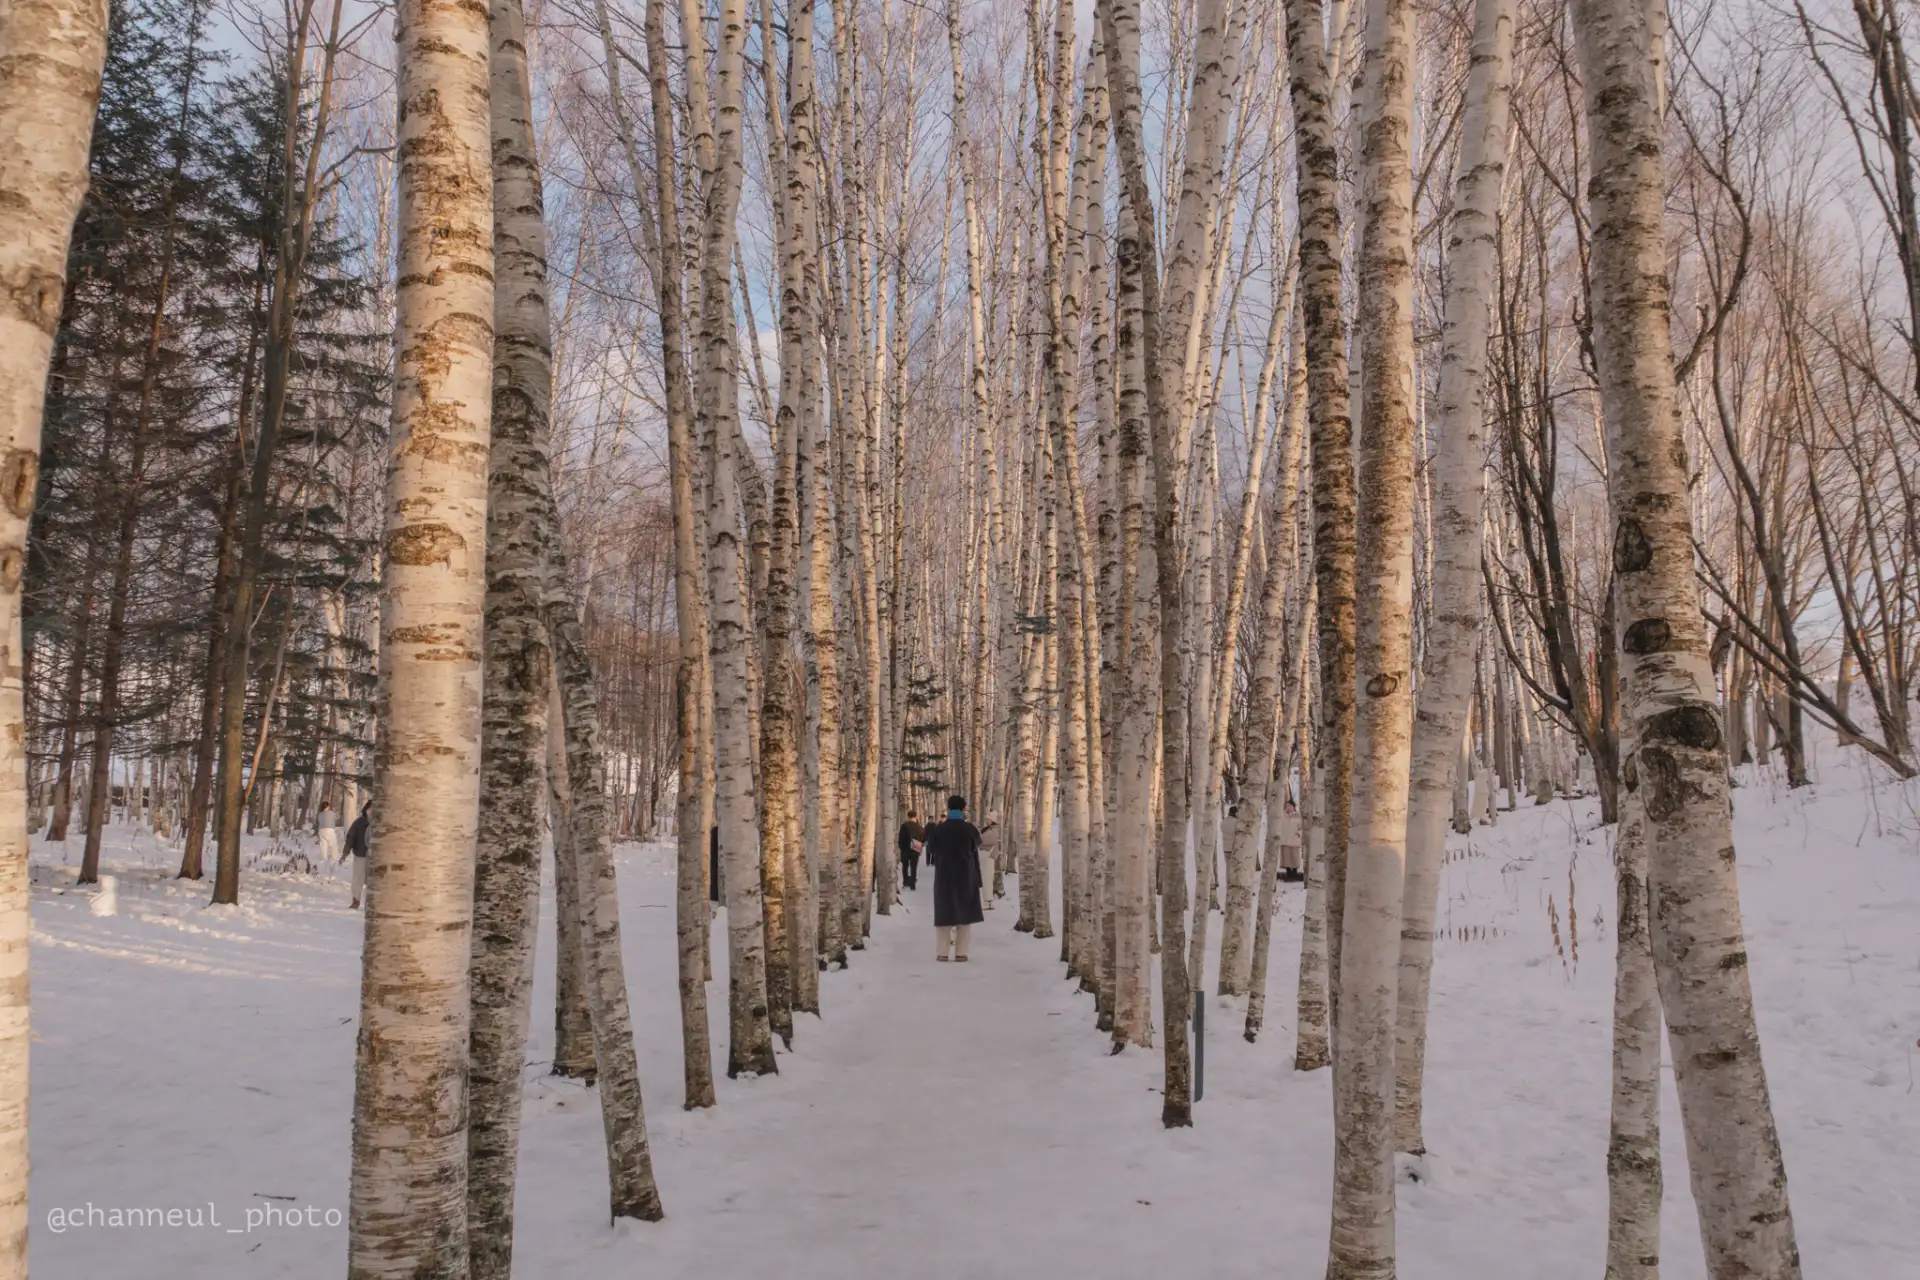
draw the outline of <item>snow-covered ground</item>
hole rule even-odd
[[[1014,934],[1011,901],[988,915],[966,967],[933,963],[927,887],[886,920],[850,971],[825,976],[823,1019],[804,1018],[777,1079],[720,1083],[717,1110],[682,1111],[668,848],[635,845],[620,851],[628,968],[665,1223],[607,1228],[599,1112],[590,1092],[551,1077],[551,895],[543,924],[519,1191],[519,1273],[527,1276],[936,1280],[1088,1275],[1107,1280],[1314,1276],[1323,1264],[1331,1163],[1329,1076],[1290,1070],[1300,890],[1288,889],[1277,928],[1267,1034],[1250,1046],[1233,1003],[1209,1001],[1205,1095],[1190,1131],[1159,1128],[1157,1053],[1109,1055],[1083,996],[1061,978],[1056,942]],[[206,909],[206,890],[167,879],[177,856],[138,832],[116,831],[107,869],[117,877],[115,915],[97,914],[93,890],[76,890],[65,849],[35,845],[32,1261],[39,1280],[332,1276],[344,1268],[347,1175],[360,927],[339,874],[248,873],[241,908]],[[1596,1274],[1603,1253],[1613,898],[1607,840],[1589,801],[1561,802],[1458,837],[1447,868],[1434,992],[1425,1177],[1401,1184],[1401,1275],[1442,1280],[1535,1280]],[[1807,1275],[1887,1280],[1920,1275],[1920,787],[1879,782],[1829,753],[1819,786],[1793,795],[1763,774],[1737,792],[1740,874],[1766,1053]],[[1676,1107],[1668,1090],[1665,1274],[1672,1280],[1703,1278]],[[724,1063],[724,972],[711,988],[717,1062]]]

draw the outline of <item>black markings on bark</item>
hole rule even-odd
[[[1638,521],[1630,518],[1621,518],[1616,530],[1614,546],[1615,572],[1626,573],[1642,571],[1650,565],[1652,560],[1652,547]]]
[[[1663,618],[1647,618],[1634,623],[1625,629],[1622,639],[1622,647],[1628,654],[1639,655],[1658,653],[1668,648],[1672,642],[1672,629]]]

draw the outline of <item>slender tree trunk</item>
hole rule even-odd
[[[5,993],[0,1020],[0,1280],[24,1280],[28,1273],[28,937],[30,930],[26,789],[27,771],[21,589],[37,481],[47,371],[61,312],[70,235],[89,181],[88,152],[107,39],[108,5],[60,0],[14,0],[0,15],[0,178],[0,340],[0,437],[7,451],[0,463],[0,726],[0,987]]]
[[[657,271],[668,418],[670,484],[673,504],[676,627],[679,644],[675,700],[680,752],[676,815],[677,850],[676,927],[686,1109],[710,1107],[716,1104],[704,973],[709,923],[706,887],[712,807],[703,757],[709,635],[705,596],[702,589],[702,554],[694,502],[694,452],[692,391],[685,362],[686,341],[682,238],[678,218],[678,192],[672,164],[655,164],[656,211],[660,221],[660,265]],[[662,0],[648,0],[645,21],[654,134],[661,155],[672,155],[674,123]],[[633,180],[639,185],[644,177],[636,146],[629,151]],[[607,58],[611,76],[617,59]],[[611,31],[603,12],[602,28]]]
[[[1354,485],[1346,329],[1342,299],[1343,230],[1339,198],[1339,165],[1322,0],[1288,0],[1286,37],[1290,94],[1294,114],[1298,205],[1300,212],[1300,286],[1308,364],[1308,400],[1311,442],[1322,727],[1316,742],[1317,760],[1326,780],[1323,815],[1326,831],[1327,966],[1331,984],[1337,985],[1344,909],[1354,732],[1355,562]]]
[[[1189,822],[1187,700],[1188,638],[1183,617],[1180,500],[1184,488],[1183,425],[1175,423],[1168,362],[1163,353],[1151,192],[1146,183],[1140,80],[1139,11],[1137,0],[1107,0],[1105,33],[1111,80],[1118,104],[1114,119],[1124,187],[1134,218],[1132,247],[1138,258],[1140,336],[1144,367],[1146,421],[1151,442],[1154,501],[1153,573],[1142,576],[1155,587],[1159,608],[1159,740],[1162,813],[1158,831],[1162,1002],[1165,1025],[1165,1079],[1162,1120],[1166,1128],[1191,1125],[1191,1043],[1188,1035],[1192,993],[1185,954],[1188,894],[1186,851]],[[1192,281],[1170,263],[1168,294],[1178,299],[1191,295]],[[1176,235],[1176,258],[1183,252],[1184,236]],[[1210,19],[1217,24],[1221,17],[1215,8]],[[1174,318],[1186,313],[1176,304]],[[1182,189],[1183,216],[1188,194]],[[1167,340],[1179,330],[1170,325]]]
[[[1461,747],[1473,693],[1483,599],[1481,544],[1485,502],[1484,430],[1485,370],[1492,292],[1497,283],[1496,236],[1506,152],[1513,21],[1510,0],[1476,0],[1474,38],[1449,234],[1445,329],[1441,358],[1438,437],[1430,464],[1436,489],[1430,560],[1434,565],[1433,604],[1414,725],[1396,1028],[1395,1140],[1399,1151],[1424,1152],[1421,1103],[1434,924],[1449,809],[1452,803],[1449,773],[1468,774],[1472,754]]]
[[[512,1272],[516,1170],[538,907],[542,830],[547,798],[545,740],[554,666],[541,609],[548,548],[538,542],[540,489],[546,482],[548,419],[552,379],[542,194],[532,127],[524,19],[519,0],[492,0],[489,14],[491,127],[493,164],[494,350],[487,526],[485,648],[478,845],[473,898],[467,1212],[471,1273],[475,1280],[508,1280]]]
[[[1247,988],[1247,1009],[1243,1033],[1248,1042],[1255,1042],[1263,1027],[1270,954],[1272,917],[1277,895],[1279,865],[1288,833],[1297,841],[1305,824],[1296,816],[1291,823],[1282,822],[1290,794],[1288,762],[1283,759],[1279,791],[1267,795],[1268,823],[1265,854],[1260,870],[1260,897],[1255,920],[1252,961]],[[1312,610],[1312,585],[1301,598],[1295,629],[1296,653],[1293,678],[1294,687],[1286,723],[1295,743],[1294,759],[1304,783],[1311,770],[1310,750],[1311,734],[1305,719],[1306,700],[1307,622]],[[1301,809],[1309,809],[1312,803],[1303,795]],[[1322,1025],[1320,1054],[1324,1057],[1324,1029]],[[1306,1035],[1307,1022],[1301,1021],[1301,1035]],[[1309,891],[1315,882],[1308,880]]]
[[[1280,716],[1286,682],[1282,664],[1296,651],[1288,648],[1286,603],[1296,584],[1298,458],[1304,403],[1303,387],[1296,384],[1288,399],[1277,489],[1278,505],[1268,542],[1269,554],[1261,602],[1261,635],[1248,702],[1248,760],[1228,860],[1228,879],[1220,959],[1219,995],[1246,993],[1253,969],[1264,971],[1264,952],[1254,957],[1246,950],[1255,861],[1263,815],[1278,813],[1267,800],[1277,764],[1285,766]],[[1263,929],[1273,900],[1276,873],[1270,858],[1260,883],[1259,929]],[[1281,793],[1286,793],[1286,778],[1280,777]]]
[[[1661,1013],[1649,933],[1647,869],[1648,854],[1639,795],[1631,790],[1624,796],[1614,852],[1617,890],[1611,1122],[1607,1161],[1609,1196],[1606,1280],[1658,1280],[1663,1177],[1659,1140]]]
[[[1295,1071],[1304,1072],[1325,1068],[1330,1062],[1327,953],[1326,940],[1328,921],[1326,867],[1325,774],[1316,762],[1311,774],[1303,815],[1306,838],[1301,955],[1296,997],[1297,1019]]]
[[[1649,859],[1652,950],[1673,1053],[1692,1184],[1710,1275],[1796,1280],[1801,1269],[1756,1026],[1739,906],[1726,767],[1705,626],[1698,603],[1688,503],[1689,476],[1670,353],[1657,40],[1664,17],[1637,0],[1576,0],[1573,9],[1592,142],[1593,296],[1596,366],[1606,429],[1625,737],[1633,745],[1622,778],[1643,808]]]
[[[178,878],[196,880],[203,876],[203,852],[212,793],[220,720],[220,708],[228,651],[231,581],[234,567],[235,525],[238,514],[242,472],[237,452],[227,462],[227,483],[215,559],[215,574],[208,617],[208,637],[194,765],[185,818],[185,846]]]
[[[467,1275],[467,1091],[475,839],[479,796],[481,682],[493,306],[487,15],[481,8],[436,8],[404,0],[398,14],[400,231],[394,408],[387,484],[375,793],[369,860],[349,1215],[349,1275],[355,1279],[451,1280]],[[223,841],[220,879],[227,880],[229,847]],[[231,829],[239,809],[231,802],[223,826]]]
[[[753,796],[753,734],[748,649],[753,632],[742,592],[741,504],[738,447],[737,340],[732,288],[732,259],[742,179],[741,114],[744,74],[745,0],[722,0],[714,125],[715,159],[707,177],[707,212],[701,259],[702,302],[696,411],[711,462],[707,568],[710,609],[710,644],[715,697],[716,801],[728,922],[730,1042],[728,1076],[776,1073],[767,991],[759,818]]]
[[[556,939],[555,1045],[552,1074],[592,1084],[597,1075],[592,1022],[586,994],[585,951],[582,943],[578,864],[572,832],[572,810],[566,767],[564,710],[557,678],[552,682],[545,739],[547,745],[546,774],[549,790],[549,823],[554,863]],[[706,854],[703,839],[700,865],[704,869]]]

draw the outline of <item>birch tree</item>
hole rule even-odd
[[[1364,219],[1357,271],[1357,319],[1363,416],[1358,464],[1358,562],[1368,567],[1356,593],[1358,699],[1352,781],[1352,817],[1338,961],[1334,966],[1334,1084],[1335,1166],[1329,1280],[1395,1275],[1394,1178],[1391,1134],[1397,965],[1405,859],[1411,746],[1414,512],[1413,261],[1412,133],[1415,12],[1406,0],[1370,0],[1366,13],[1360,135]]]
[[[1782,1157],[1762,1063],[1739,909],[1726,764],[1708,641],[1695,586],[1687,455],[1678,417],[1669,341],[1659,67],[1665,10],[1622,0],[1576,0],[1573,9],[1592,159],[1592,295],[1595,361],[1606,433],[1613,572],[1616,576],[1623,734],[1633,747],[1622,768],[1623,781],[1642,811],[1648,849],[1652,953],[1672,1048],[1692,1186],[1710,1274],[1788,1280],[1801,1274]]]
[[[1424,1152],[1421,1103],[1435,914],[1453,783],[1464,783],[1468,760],[1460,748],[1473,694],[1483,599],[1480,550],[1485,508],[1485,378],[1492,291],[1497,285],[1496,237],[1508,133],[1513,21],[1509,0],[1476,0],[1474,33],[1448,237],[1448,266],[1437,436],[1429,464],[1433,479],[1434,529],[1428,552],[1433,566],[1433,601],[1414,723],[1396,1025],[1395,1140],[1399,1151]]]
[[[493,265],[487,11],[437,7],[406,0],[397,13],[399,261],[393,420],[387,479],[374,814],[371,825],[349,1206],[349,1273],[355,1280],[452,1278],[467,1275],[467,1102],[474,861],[478,806],[493,324]]]
[[[1343,231],[1338,189],[1339,155],[1336,144],[1325,12],[1321,0],[1286,0],[1287,65],[1293,118],[1300,234],[1300,292],[1308,366],[1307,386],[1313,484],[1314,542],[1322,726],[1315,748],[1327,784],[1321,810],[1326,827],[1327,962],[1330,975],[1337,982],[1344,903],[1352,752],[1354,748],[1355,516],[1346,324],[1342,300]]]
[[[534,149],[523,15],[518,0],[493,0],[489,12],[489,90],[493,166],[494,350],[488,494],[480,801],[471,962],[470,1096],[468,1102],[468,1225],[472,1275],[487,1280],[506,1280],[512,1269],[515,1177],[538,902],[542,828],[546,805],[546,734],[553,666],[543,613],[548,548],[536,541],[540,488],[548,482],[546,447],[552,386],[550,326],[545,275],[546,241],[539,169]]]
[[[676,925],[679,990],[682,1024],[685,1106],[689,1109],[715,1106],[705,978],[708,937],[708,833],[712,824],[712,797],[706,783],[707,704],[711,696],[707,650],[709,642],[699,522],[695,507],[692,391],[685,361],[686,314],[675,166],[661,159],[673,156],[674,120],[662,0],[647,0],[645,31],[656,155],[655,213],[659,219],[661,251],[656,271],[661,323],[675,558],[675,606],[679,648],[675,703],[680,742],[679,785],[677,795]],[[609,76],[617,76],[616,59],[608,58]],[[640,183],[640,166],[633,164],[633,179]]]
[[[62,307],[70,236],[89,181],[88,153],[107,42],[108,5],[80,0],[12,0],[0,13],[0,226],[0,436],[7,450],[0,478],[0,728],[0,942],[0,1160],[0,1280],[26,1280],[28,1236],[28,938],[30,931],[26,745],[20,588],[26,565],[28,525],[35,502],[47,371]]]
[[[729,938],[730,1076],[775,1073],[765,973],[759,820],[753,794],[753,758],[748,647],[752,633],[743,592],[738,436],[737,334],[732,301],[732,263],[742,179],[741,138],[746,0],[724,0],[720,20],[720,43],[713,121],[714,159],[705,177],[707,209],[701,255],[701,309],[697,414],[709,462],[707,576],[710,606],[710,641],[715,707],[716,798]],[[690,50],[700,40],[697,23],[682,29]]]

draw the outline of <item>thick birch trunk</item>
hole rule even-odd
[[[0,210],[0,401],[0,438],[7,452],[0,468],[0,707],[0,989],[6,993],[0,1004],[0,1280],[25,1280],[28,1270],[28,939],[30,931],[24,666],[21,609],[29,523],[35,503],[46,377],[61,312],[71,228],[89,184],[88,154],[107,38],[108,5],[90,0],[13,0],[0,14]]]
[[[1414,8],[1404,0],[1371,0],[1367,9],[1361,144],[1366,210],[1358,267],[1358,319],[1363,425],[1360,433],[1358,562],[1368,567],[1357,594],[1357,679],[1360,689],[1353,760],[1352,821],[1339,961],[1333,975],[1339,997],[1334,1025],[1335,1176],[1328,1280],[1389,1280],[1395,1273],[1392,1119],[1395,1014],[1411,751],[1414,510],[1412,121],[1414,62]]]
[[[1593,302],[1596,364],[1606,431],[1619,629],[1622,736],[1634,745],[1621,774],[1643,808],[1649,855],[1652,949],[1671,1042],[1692,1184],[1710,1275],[1792,1280],[1801,1274],[1782,1157],[1759,1046],[1739,906],[1726,765],[1707,635],[1698,601],[1688,504],[1689,474],[1671,363],[1665,245],[1658,43],[1666,15],[1640,0],[1577,0],[1572,10],[1585,87],[1592,156]]]
[[[408,0],[398,10],[399,267],[393,421],[386,498],[375,796],[369,859],[349,1210],[349,1274],[354,1280],[454,1278],[467,1275],[467,1100],[475,839],[478,813],[493,298],[487,11],[432,7]]]
[[[552,378],[542,198],[532,130],[523,16],[519,0],[492,0],[489,21],[494,227],[494,359],[487,529],[485,647],[478,847],[473,899],[467,1212],[472,1275],[478,1280],[506,1280],[512,1269],[515,1183],[546,801],[545,740],[553,665],[542,614],[547,548],[538,540],[540,487],[547,483],[547,437]]]
[[[1433,604],[1414,726],[1396,1018],[1395,1140],[1399,1151],[1422,1152],[1421,1102],[1435,913],[1452,793],[1449,772],[1467,775],[1472,757],[1462,744],[1473,694],[1483,599],[1481,548],[1485,501],[1484,422],[1485,376],[1492,293],[1497,281],[1496,234],[1506,153],[1513,22],[1510,0],[1476,0],[1475,30],[1449,239],[1445,328],[1441,355],[1439,435],[1434,448]]]

